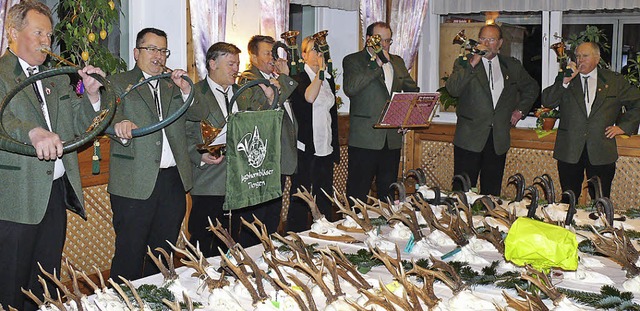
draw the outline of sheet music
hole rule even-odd
[[[435,112],[435,108],[438,103],[440,93],[423,93],[407,92],[405,93],[393,93],[390,101],[385,107],[378,122],[377,126],[386,127],[414,127],[425,126],[429,124]]]
[[[215,139],[209,146],[224,145],[226,144],[226,137],[227,129],[227,125],[225,122],[225,124],[218,135],[217,135]]]

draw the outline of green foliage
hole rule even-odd
[[[593,42],[597,44],[600,48],[602,52],[609,53],[611,49],[608,39],[604,31],[600,29],[596,26],[587,25],[586,29],[577,34],[572,34],[567,41],[571,48],[571,50],[575,52],[575,50],[581,43],[588,42]],[[610,66],[601,58],[599,66],[606,68]]]
[[[447,110],[450,107],[456,107],[458,102],[458,98],[457,97],[453,97],[448,91],[445,86],[443,86],[437,89],[437,90],[440,94],[439,100],[443,108],[443,110]],[[442,81],[446,83],[448,76],[446,76],[441,78]]]
[[[174,301],[175,299],[174,295],[165,287],[159,287],[155,285],[145,284],[137,288],[138,293],[143,302],[149,306],[151,310],[157,310],[168,311],[171,309],[163,303],[161,299],[166,299],[169,301]],[[137,302],[128,286],[121,286],[123,290],[127,295],[129,299],[136,308],[143,309],[137,306]]]
[[[346,253],[345,256],[352,264],[356,266],[358,271],[363,274],[368,273],[373,267],[383,265],[382,261],[374,257],[372,252],[366,249],[361,249],[355,254]]]
[[[120,10],[119,0],[60,0],[55,9],[60,19],[54,30],[55,45],[60,46],[62,56],[81,67],[88,65],[99,67],[107,74],[113,74],[127,69],[125,61],[113,54],[107,47],[106,37],[113,32],[113,24],[118,21]],[[57,62],[52,60],[53,65]]]
[[[560,292],[582,304],[595,308],[601,309],[626,310],[640,310],[640,305],[633,303],[634,295],[630,292],[621,292],[613,286],[605,285],[600,288],[600,293],[591,293],[567,289],[561,288],[557,288]]]
[[[632,85],[637,86],[635,87],[640,87],[640,69],[639,65],[640,61],[640,53],[638,53],[635,59],[630,59],[629,62],[630,63],[628,67],[627,68],[627,72],[624,76],[627,81]]]

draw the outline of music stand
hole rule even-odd
[[[402,177],[405,178],[405,166],[404,162],[406,158],[404,151],[406,130],[424,128],[428,128],[436,111],[435,107],[439,104],[440,93],[437,92],[433,93],[393,93],[391,100],[387,103],[382,111],[377,124],[373,127],[377,129],[401,129],[402,141],[401,151],[402,157]]]

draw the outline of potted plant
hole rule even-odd
[[[536,124],[538,128],[545,131],[549,131],[553,129],[557,120],[560,116],[559,110],[543,107],[536,110],[535,116],[538,118]]]

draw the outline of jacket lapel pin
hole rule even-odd
[[[51,89],[47,87],[45,89],[45,93],[46,95],[50,95],[51,93]]]
[[[507,74],[505,77],[505,80],[508,80],[509,78],[509,76]]]

